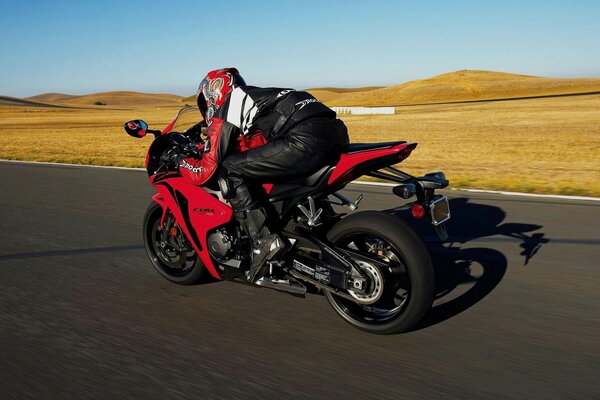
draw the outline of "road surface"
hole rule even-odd
[[[354,329],[333,313],[323,297],[296,298],[272,291],[226,282],[188,287],[177,286],[164,280],[151,268],[143,249],[140,229],[143,213],[154,191],[143,171],[134,171],[0,162],[0,397],[4,399],[96,399],[119,398],[160,399],[437,399],[600,399],[600,202],[517,197],[449,191],[453,215],[448,228],[453,241],[442,246],[427,226],[417,226],[426,237],[436,262],[438,300],[422,325],[408,334],[376,337]],[[387,188],[354,185],[345,192],[350,198],[365,193],[361,209],[392,209],[400,204]]]

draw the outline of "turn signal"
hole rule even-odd
[[[411,214],[412,214],[414,218],[419,219],[423,218],[425,214],[425,208],[420,204],[414,204],[411,209]]]
[[[416,191],[416,187],[414,184],[410,183],[409,184],[405,184],[396,186],[392,189],[393,193],[402,198],[407,199],[415,195]]]

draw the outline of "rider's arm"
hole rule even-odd
[[[179,165],[179,169],[182,175],[191,181],[194,185],[199,185],[203,184],[211,178],[220,163],[224,158],[230,147],[236,140],[240,130],[234,125],[228,122],[218,118],[213,118],[208,122],[207,139],[204,145],[203,157],[200,159],[190,157],[182,159]]]
[[[202,121],[185,130],[183,133],[185,135],[189,138],[191,142],[196,143],[203,141],[202,138],[203,133],[205,136],[207,127],[206,122],[202,120]]]

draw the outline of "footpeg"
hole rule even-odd
[[[320,217],[323,211],[322,207],[317,210],[314,198],[309,196],[308,198],[309,210],[301,204],[298,204],[298,207],[306,217],[308,225],[312,227],[320,225]]]
[[[266,262],[269,270],[269,275],[271,275],[271,277],[274,273],[274,269],[280,268],[279,269],[285,265],[285,262],[282,260],[270,260]]]
[[[286,292],[293,294],[293,295],[304,296],[307,290],[306,286],[294,279],[290,280],[289,278],[281,279],[274,278],[270,276],[262,277],[254,283],[259,286]]]

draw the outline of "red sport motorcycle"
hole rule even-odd
[[[399,183],[391,191],[403,199],[415,198],[410,210],[415,218],[429,217],[443,241],[447,238],[444,224],[451,216],[446,196],[434,194],[435,190],[446,187],[448,183],[443,173],[437,172],[415,177],[391,167],[409,156],[417,144],[402,141],[381,143],[347,145],[338,164],[325,166],[311,175],[291,180],[283,184],[264,184],[264,200],[273,226],[278,228],[287,243],[284,259],[270,264],[274,275],[250,284],[244,274],[250,263],[251,242],[233,216],[233,211],[223,196],[216,177],[202,186],[193,185],[178,173],[177,155],[194,155],[199,158],[204,138],[200,122],[181,132],[174,132],[173,128],[182,114],[197,109],[185,106],[163,131],[149,129],[143,120],[133,120],[125,123],[125,132],[140,139],[150,132],[155,138],[148,150],[145,164],[151,183],[158,190],[147,210],[143,221],[143,235],[146,251],[154,268],[169,281],[186,285],[213,278],[239,281],[258,287],[265,287],[303,297],[308,293],[323,294],[338,315],[355,327],[373,333],[386,334],[407,331],[416,325],[431,308],[435,290],[434,271],[430,255],[423,241],[404,220],[382,211],[353,212],[349,214],[337,212],[344,206],[354,211],[362,197],[352,201],[339,192],[348,184],[363,175]]]

